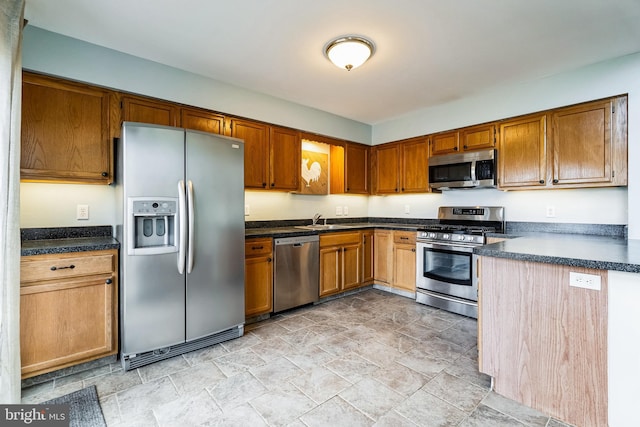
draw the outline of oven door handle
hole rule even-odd
[[[433,243],[417,242],[417,246],[418,250],[421,248],[440,250],[468,253],[473,253],[473,248],[476,246],[471,246],[456,244],[455,243],[451,244],[439,244]]]

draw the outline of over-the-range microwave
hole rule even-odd
[[[429,184],[432,189],[444,190],[453,189],[488,188],[496,187],[497,180],[496,176],[497,166],[496,162],[497,158],[495,149],[436,156],[429,158],[428,164],[429,172]]]

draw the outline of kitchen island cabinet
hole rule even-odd
[[[118,350],[118,261],[117,250],[95,251],[25,256],[21,257],[20,274],[20,327],[22,378],[27,378],[96,359],[116,354]]]
[[[245,240],[245,317],[249,318],[260,315],[270,313],[273,308],[273,242],[271,238],[255,238]]]
[[[554,235],[555,236],[513,238],[473,249],[479,258],[479,371],[492,375],[496,392],[575,425],[625,427],[637,424],[635,409],[640,389],[640,366],[637,362],[640,358],[640,313],[636,308],[640,293],[640,241],[598,236]],[[591,274],[587,281],[581,278],[571,284],[571,273]]]
[[[479,322],[480,371],[493,377],[494,388],[497,393],[575,425],[586,426],[602,426],[607,424],[607,271],[488,257],[481,257],[479,288],[480,309]],[[600,281],[600,289],[596,290],[569,286],[571,273],[591,274]]]

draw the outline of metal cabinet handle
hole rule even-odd
[[[411,249],[412,252],[416,252],[416,249],[414,248]]]
[[[67,269],[74,269],[75,267],[75,265],[71,264],[72,265],[60,267],[54,266],[51,267],[50,270],[53,271]]]
[[[557,184],[559,182],[558,179],[553,179],[552,183],[553,182],[555,184]]]
[[[400,239],[403,240],[407,240],[410,238],[401,236]]]
[[[107,177],[108,175],[108,173],[106,172],[102,172],[101,175],[103,177]]]
[[[268,263],[272,262],[272,258],[270,256],[268,259],[267,257],[267,262],[270,262]]]
[[[264,246],[252,246],[252,250],[259,250],[264,248]]]
[[[544,180],[540,180],[539,182],[540,184],[544,184],[546,182]]]
[[[109,285],[113,283],[112,279],[106,279],[105,282],[105,284]]]

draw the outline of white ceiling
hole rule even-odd
[[[640,0],[182,0],[26,0],[25,16],[31,25],[202,75],[366,123],[374,124],[507,83],[533,80],[604,60],[640,51]],[[323,56],[323,47],[332,38],[347,34],[363,35],[375,41],[377,52],[364,66],[349,72],[338,69]]]

